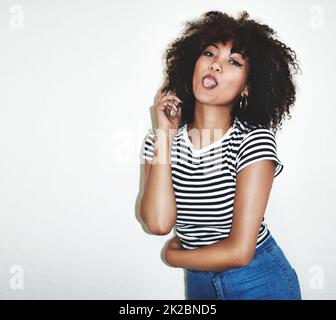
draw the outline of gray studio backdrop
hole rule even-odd
[[[266,212],[266,223],[299,274],[304,299],[336,299],[335,211],[335,144],[334,140],[335,92],[334,84],[336,51],[333,39],[336,29],[334,16],[336,5],[334,1],[233,1],[172,0],[168,2],[151,0],[97,1],[22,1],[1,0],[0,5],[0,293],[0,299],[185,299],[185,274],[183,269],[170,267],[162,261],[162,248],[173,235],[157,236],[146,233],[138,218],[142,179],[141,154],[145,135],[152,126],[154,98],[163,80],[163,64],[162,55],[167,44],[179,34],[184,22],[210,10],[220,10],[236,16],[239,11],[246,10],[251,16],[268,24],[278,32],[278,37],[297,52],[303,73],[297,77],[298,89],[297,102],[292,112],[292,119],[284,123],[282,131],[277,134],[278,155],[285,167],[282,173],[275,179]]]

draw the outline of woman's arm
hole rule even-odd
[[[259,230],[267,205],[273,182],[275,170],[275,162],[272,160],[261,160],[251,164],[239,172],[236,178],[236,190],[233,211],[233,216],[232,225],[229,237],[213,244],[194,249],[183,250],[167,246],[165,253],[165,259],[169,265],[176,267],[215,272],[237,267],[246,266],[254,256]]]
[[[164,235],[169,233],[174,225],[176,220],[176,202],[173,189],[171,168],[170,151],[171,146],[176,130],[165,131],[159,129],[154,141],[154,154],[152,162],[145,162],[145,178],[144,189],[140,205],[140,215],[142,220],[150,232],[160,235]]]

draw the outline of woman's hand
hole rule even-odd
[[[182,249],[180,238],[177,236],[173,237],[168,243],[168,246],[166,246],[170,249],[177,250]]]
[[[155,105],[155,111],[158,129],[164,130],[168,132],[170,130],[174,130],[176,131],[179,127],[181,119],[181,104],[183,103],[178,97],[173,94],[169,94],[165,91],[161,92],[157,102]],[[171,111],[174,115],[171,115]]]

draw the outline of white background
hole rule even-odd
[[[167,266],[162,259],[162,248],[173,235],[157,236],[146,233],[138,218],[141,189],[141,153],[145,135],[152,126],[154,98],[163,80],[163,54],[167,44],[179,35],[186,20],[193,19],[210,10],[224,11],[236,17],[239,11],[246,10],[252,18],[259,19],[276,30],[280,39],[297,52],[303,73],[297,77],[298,89],[297,101],[292,111],[292,119],[286,121],[277,136],[278,155],[284,166],[283,172],[275,178],[264,220],[300,277],[303,299],[336,299],[335,210],[334,166],[335,158],[334,126],[335,108],[335,47],[333,39],[336,29],[334,16],[336,5],[335,1],[215,1],[211,0],[131,1],[17,1],[1,0],[0,5],[0,258],[0,299],[185,299],[185,273],[183,269]],[[22,29],[16,18],[21,9],[24,15]]]

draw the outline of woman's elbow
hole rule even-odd
[[[170,233],[172,229],[172,225],[171,227],[169,226],[160,225],[159,223],[155,222],[150,222],[145,219],[144,218],[143,214],[140,213],[141,220],[144,225],[149,233],[157,235],[166,235]]]
[[[171,228],[169,229],[170,228],[165,228],[157,226],[154,226],[146,225],[147,229],[151,234],[160,235],[167,235],[171,232]]]
[[[241,267],[245,267],[249,265],[254,256],[255,250],[247,249],[249,250],[245,250],[241,249],[243,250],[238,250],[236,258],[237,264]]]

